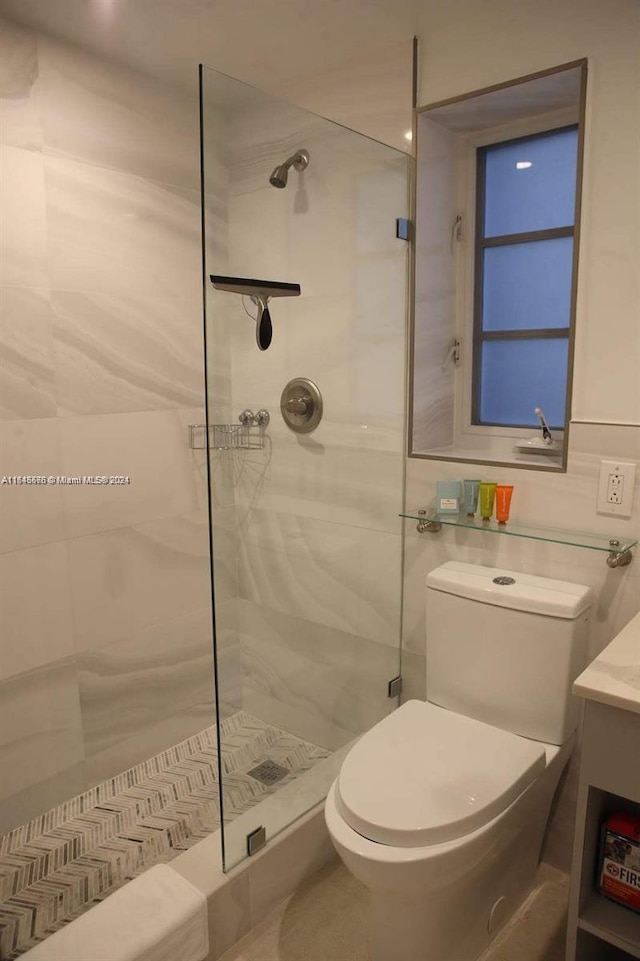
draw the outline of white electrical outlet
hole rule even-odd
[[[636,467],[635,463],[611,461],[601,461],[597,505],[596,509],[598,513],[614,515],[620,517],[630,517],[632,513]]]

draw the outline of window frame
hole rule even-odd
[[[558,473],[567,471],[575,356],[577,298],[585,280],[579,274],[583,192],[588,174],[588,106],[590,82],[588,57],[584,57],[442,99],[418,105],[414,94],[412,179],[410,184],[413,231],[409,267],[410,300],[408,314],[408,359],[406,452],[409,458]],[[553,432],[559,446],[559,457],[523,456],[514,446],[524,433],[520,428],[471,425],[471,377],[468,368],[471,351],[473,304],[473,256],[468,257],[475,228],[475,147],[577,122],[579,131],[571,302],[571,332],[569,340],[568,389],[565,430]],[[443,209],[437,206],[439,182],[438,158],[443,158],[456,183],[447,243],[445,232],[438,247],[430,238],[421,250],[421,226],[434,214],[437,223]],[[422,150],[422,118],[435,128],[442,127],[457,143],[452,157],[441,151],[437,138]],[[454,258],[452,282],[440,283],[438,258],[446,257],[448,245]],[[436,325],[432,326],[433,315],[425,305],[432,292],[439,310]],[[429,375],[433,370],[436,390],[444,392],[434,396],[432,382],[424,377],[421,358],[427,359]],[[421,255],[428,254],[426,287],[422,278]],[[450,369],[450,384],[439,375]],[[450,339],[445,347],[442,335],[448,332]],[[573,88],[575,96],[565,96]],[[435,153],[428,152],[435,144]]]
[[[457,327],[462,343],[462,363],[456,371],[455,434],[457,446],[484,451],[493,463],[502,463],[520,467],[531,467],[508,458],[513,456],[513,444],[523,437],[523,432],[535,433],[536,427],[509,427],[502,425],[479,424],[473,423],[473,376],[475,321],[476,238],[478,209],[476,184],[477,150],[483,147],[574,126],[578,126],[578,158],[573,236],[574,240],[567,382],[566,418],[564,428],[553,430],[554,437],[563,447],[563,469],[566,469],[566,437],[569,421],[573,370],[580,212],[583,154],[584,120],[578,111],[563,109],[516,120],[504,125],[486,128],[468,135],[465,139],[460,161],[459,184],[460,207],[465,225],[458,264],[456,285],[458,290]],[[548,462],[538,469],[556,469]]]
[[[569,348],[571,338],[573,306],[570,302],[568,326],[560,327],[489,331],[483,330],[483,307],[484,251],[489,248],[570,237],[575,245],[577,211],[575,205],[573,223],[569,226],[484,237],[485,212],[486,156],[491,147],[513,143],[525,143],[530,140],[537,140],[565,131],[573,130],[578,134],[577,155],[580,148],[580,128],[577,120],[570,123],[554,124],[543,129],[514,136],[502,137],[475,147],[475,201],[473,293],[473,325],[471,341],[472,360],[471,369],[471,399],[470,426],[481,428],[493,427],[508,430],[516,429],[519,433],[536,428],[530,424],[505,424],[481,420],[480,409],[482,382],[481,368],[482,348],[484,342],[489,340],[558,339],[566,340]],[[568,355],[565,395],[565,424],[567,407],[569,400],[569,369],[570,359]],[[574,201],[578,202],[578,179],[579,155],[576,159],[576,182]],[[574,286],[575,256],[572,260],[570,287]],[[564,431],[564,425],[549,425],[555,432]]]

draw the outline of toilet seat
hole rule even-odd
[[[545,751],[543,745],[426,702],[409,701],[370,730],[351,750],[344,761],[336,785],[336,806],[347,824],[360,835],[372,841],[397,847],[421,847],[460,838],[486,824],[507,808],[545,770]]]

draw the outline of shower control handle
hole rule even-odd
[[[309,433],[315,429],[321,421],[323,413],[323,401],[321,393],[317,385],[307,378],[294,378],[285,387],[281,394],[280,403],[281,414],[286,425],[295,433],[304,434]]]
[[[284,409],[290,413],[304,415],[307,413],[311,398],[305,394],[293,399],[287,400],[283,405]]]

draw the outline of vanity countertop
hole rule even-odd
[[[638,613],[594,660],[575,681],[573,688],[574,693],[582,697],[600,702],[629,711],[640,713],[640,613]]]

